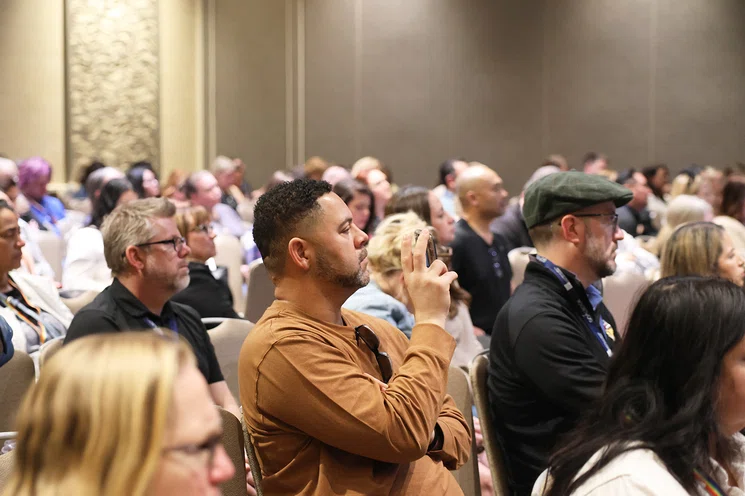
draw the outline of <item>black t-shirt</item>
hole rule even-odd
[[[75,316],[68,330],[65,340],[65,344],[87,335],[111,332],[137,330],[148,330],[154,326],[173,329],[189,343],[196,357],[198,367],[209,384],[219,382],[224,380],[214,349],[207,332],[196,311],[188,306],[169,301],[164,306],[160,316],[149,311],[130,291],[115,278],[112,284],[101,292],[92,302],[81,309]]]
[[[452,268],[458,275],[459,284],[472,295],[472,301],[470,307],[470,312],[473,324],[490,334],[497,315],[504,304],[510,298],[512,273],[506,250],[504,238],[495,233],[490,246],[469,225],[465,220],[461,219],[456,223],[455,238],[451,245],[453,250],[452,261]]]
[[[190,306],[198,312],[201,318],[217,317],[234,318],[240,318],[233,308],[233,299],[229,288],[225,282],[215,278],[206,264],[189,262],[190,282],[187,288],[173,296],[171,301]]]

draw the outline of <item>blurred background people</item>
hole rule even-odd
[[[181,235],[185,239],[190,251],[186,258],[188,262],[190,280],[187,288],[175,294],[170,300],[193,307],[199,314],[201,318],[217,317],[234,318],[240,318],[233,308],[233,298],[227,283],[227,273],[225,268],[220,268],[221,277],[215,276],[211,267],[207,265],[208,260],[216,256],[216,249],[214,241],[215,235],[212,228],[211,217],[207,210],[200,206],[195,206],[176,212],[176,224]]]
[[[337,194],[347,205],[352,213],[353,222],[356,226],[367,234],[372,235],[374,230],[376,218],[374,214],[375,208],[375,202],[373,194],[366,185],[356,180],[349,178],[340,181],[333,185],[333,192]]]
[[[694,275],[703,276],[712,276],[726,279],[742,287],[745,280],[745,263],[740,253],[735,247],[729,235],[723,227],[710,222],[694,222],[679,226],[672,234],[662,248],[661,257],[661,277]]]
[[[89,225],[74,232],[68,240],[62,278],[62,288],[67,291],[95,291],[100,292],[110,284],[112,280],[111,271],[105,260],[103,239],[100,229],[104,220],[117,206],[126,204],[138,198],[131,183],[126,178],[115,178],[106,183],[102,188],[94,203]]]
[[[126,178],[128,179],[139,198],[146,198],[159,197],[161,194],[159,181],[157,176],[151,167],[144,166],[141,162],[133,165],[126,174]]]
[[[32,157],[18,164],[18,187],[29,202],[29,211],[26,221],[34,220],[38,225],[40,229],[51,231],[58,235],[62,235],[58,223],[65,218],[65,210],[61,201],[47,193],[47,186],[51,178],[51,165],[41,157]]]

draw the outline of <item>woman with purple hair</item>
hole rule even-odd
[[[47,187],[51,177],[51,164],[41,157],[32,157],[19,163],[18,186],[31,206],[26,221],[35,220],[41,229],[51,231],[60,236],[60,233],[57,222],[65,217],[65,210],[61,200],[47,194]]]

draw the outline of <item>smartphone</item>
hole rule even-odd
[[[426,261],[426,266],[429,267],[433,261],[438,258],[437,251],[434,239],[430,232],[430,236],[428,241],[427,248],[425,253]],[[414,233],[414,243],[416,243],[420,234],[422,233],[422,229],[417,229]]]

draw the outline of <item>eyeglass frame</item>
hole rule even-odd
[[[193,456],[205,451],[208,453],[206,466],[209,470],[213,465],[218,447],[222,445],[221,439],[223,435],[219,435],[211,436],[208,440],[200,444],[187,444],[163,448],[162,452],[166,454],[174,452],[178,452]]]
[[[393,374],[393,366],[391,358],[386,352],[380,351],[380,341],[376,333],[365,323],[355,327],[355,336],[358,347],[360,338],[374,355],[381,373],[382,381],[387,384]],[[367,339],[359,330],[362,329],[369,332]],[[378,342],[375,344],[371,344],[368,340],[368,337]]]
[[[172,238],[163,240],[141,243],[133,245],[132,246],[138,247],[142,248],[162,244],[170,244],[173,246],[175,253],[179,253],[182,248],[187,245],[185,238],[181,236],[177,236]],[[126,253],[122,253],[122,257],[126,257]]]
[[[587,213],[583,214],[567,214],[575,217],[582,218],[605,217],[609,217],[611,220],[611,225],[613,228],[614,233],[618,228],[619,215],[616,213]]]
[[[196,226],[192,229],[189,231],[191,232],[208,234],[216,232],[215,231],[215,229],[212,223],[203,223]]]

